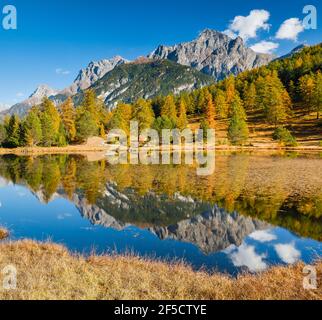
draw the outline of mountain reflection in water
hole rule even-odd
[[[242,154],[223,154],[216,157],[216,172],[208,177],[197,177],[194,166],[182,165],[150,166],[110,165],[104,160],[90,162],[85,157],[64,155],[56,156],[26,157],[6,156],[0,157],[0,224],[11,229],[13,239],[28,238],[45,241],[49,236],[53,241],[63,243],[72,250],[88,254],[94,249],[98,252],[130,252],[159,259],[183,259],[197,269],[204,267],[234,274],[246,270],[253,272],[261,271],[275,263],[294,263],[300,260],[310,262],[321,254],[322,223],[321,160],[316,157],[301,156],[297,158],[246,155]]]

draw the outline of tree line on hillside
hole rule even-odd
[[[75,108],[72,98],[68,99],[57,108],[51,100],[45,97],[40,105],[32,107],[26,117],[20,120],[16,114],[10,117],[6,117],[0,127],[0,142],[3,147],[12,148],[27,146],[42,146],[46,147],[57,146],[65,146],[69,144],[85,142],[88,137],[97,136],[105,137],[105,130],[108,119],[108,113],[103,102],[96,98],[95,94],[92,90],[88,90],[85,95],[81,105]]]
[[[170,95],[165,97],[160,97],[150,100],[141,99],[132,105],[122,103],[113,111],[110,126],[114,128],[120,127],[129,132],[129,119],[141,119],[141,129],[153,127],[158,130],[178,128],[182,129],[186,127],[189,119],[197,117],[201,119],[201,129],[216,128],[216,120],[221,119],[228,120],[228,129],[227,136],[232,144],[242,144],[247,141],[249,133],[247,122],[248,115],[259,114],[260,120],[276,127],[273,137],[294,145],[295,141],[288,129],[283,127],[287,120],[293,116],[294,106],[300,106],[308,114],[316,112],[318,120],[322,107],[322,45],[308,48],[291,58],[273,62],[271,65],[242,73],[236,77],[230,77],[216,84],[196,90],[190,93],[184,92],[177,96]]]
[[[308,114],[316,112],[318,120],[322,107],[322,44],[304,49],[299,53],[287,59],[277,60],[267,66],[244,72],[236,77],[232,76],[216,84],[189,92],[184,92],[177,96],[171,95],[164,97],[160,96],[150,100],[140,99],[132,104],[120,103],[111,114],[107,129],[120,128],[129,133],[130,128],[130,120],[135,119],[139,121],[140,125],[139,129],[153,128],[161,132],[162,129],[186,128],[191,118],[201,118],[201,128],[205,131],[209,128],[216,128],[216,120],[221,119],[228,120],[228,129],[227,136],[232,144],[245,144],[249,135],[247,120],[249,114],[258,114],[262,120],[276,128],[273,138],[286,144],[295,145],[296,140],[284,125],[293,115],[294,106],[299,106]]]
[[[255,113],[268,123],[276,128],[273,137],[278,140],[294,145],[296,141],[284,125],[287,120],[292,117],[294,106],[301,106],[307,115],[315,111],[318,119],[322,110],[322,44],[313,47],[309,47],[289,58],[275,61],[267,66],[244,72],[235,77],[232,76],[216,84],[190,92],[184,92],[178,95],[159,96],[152,99],[139,99],[132,104],[120,102],[114,110],[110,112],[106,109],[103,101],[97,98],[93,90],[87,90],[80,106],[75,107],[71,98],[57,108],[49,99],[45,99],[40,106],[32,108],[27,117],[21,120],[16,116],[5,119],[4,124],[0,126],[0,144],[5,147],[30,146],[63,146],[67,144],[84,142],[88,137],[98,135],[104,137],[107,131],[115,128],[130,132],[130,120],[138,120],[140,132],[147,128],[155,128],[159,133],[163,129],[185,129],[189,123],[189,119],[196,117],[201,119],[201,128],[205,130],[209,128],[215,129],[217,119],[224,119],[228,121],[228,129],[227,136],[231,143],[235,145],[246,144],[249,134],[247,120],[248,116]]]

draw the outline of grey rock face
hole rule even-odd
[[[112,216],[108,214],[107,214],[105,210],[95,205],[91,205],[87,203],[86,199],[85,199],[80,196],[76,194],[74,194],[73,198],[73,202],[83,217],[87,219],[94,225],[100,225],[118,230],[122,230],[128,226],[130,225],[121,222],[117,220]]]
[[[100,79],[116,67],[122,64],[130,62],[129,61],[119,56],[117,56],[111,59],[106,59],[96,62],[91,62],[86,68],[81,70],[75,80],[71,86],[61,91],[60,94],[69,96],[74,95],[79,92],[88,89],[92,85],[98,80]]]
[[[184,197],[178,193],[174,195],[174,203],[172,199],[169,207],[166,205],[167,199],[161,199],[157,194],[149,193],[148,211],[154,216],[165,215],[176,206],[176,213],[185,212],[184,217],[191,216],[193,211],[196,214],[192,218],[178,219],[176,223],[165,226],[160,224],[156,221],[148,230],[162,240],[170,239],[193,244],[199,248],[203,253],[208,254],[218,252],[228,248],[232,245],[239,247],[245,238],[254,232],[260,230],[271,229],[271,224],[246,216],[240,215],[236,212],[230,214],[225,210],[218,207],[202,206],[210,208],[202,211],[202,207],[199,202],[189,197]],[[143,203],[145,198],[134,193],[122,193],[118,191],[113,183],[106,184],[106,189],[103,197],[105,202],[90,205],[82,194],[74,193],[72,200],[82,216],[87,219],[94,225],[98,225],[121,231],[130,226],[136,225],[137,227],[142,228],[142,221],[128,220],[132,215],[136,216],[136,212],[141,212],[145,206]],[[65,196],[63,190],[60,190],[53,195],[50,201]],[[45,199],[42,191],[35,194],[39,201],[45,203]],[[122,220],[116,216],[122,211],[127,220]],[[161,202],[166,202],[162,208],[157,204]]]
[[[190,66],[206,74],[213,76],[216,80],[220,80],[232,74],[236,75],[241,72],[267,64],[275,58],[271,55],[255,53],[252,49],[246,47],[243,41],[240,37],[233,39],[222,33],[212,30],[207,29],[200,34],[198,38],[190,42],[180,44],[173,46],[160,46],[147,57],[153,59],[168,59],[183,65]]]
[[[269,224],[264,222],[237,214],[236,212],[232,214],[228,214],[225,210],[215,207],[212,211],[207,212],[191,219],[182,221],[175,225],[169,226],[165,228],[161,227],[155,227],[150,229],[150,231],[156,234],[161,239],[172,239],[192,243],[198,246],[204,253],[209,254],[215,252],[221,251],[232,245],[241,246],[243,239],[255,231],[270,228]]]
[[[195,244],[204,254],[209,254],[221,251],[233,245],[239,247],[242,243],[245,237],[258,230],[269,229],[271,226],[267,223],[248,217],[243,216],[236,213],[228,214],[225,210],[215,207],[212,211],[208,211],[191,219],[183,220],[174,225],[163,227],[158,226],[150,227],[148,230],[162,240],[170,239]],[[73,201],[83,216],[95,225],[100,225],[118,230],[122,230],[127,227],[134,224],[119,221],[109,214],[103,209],[95,205],[88,205],[85,200],[75,196]],[[127,210],[124,206],[122,210]]]
[[[271,225],[253,218],[240,215],[236,212],[230,214],[226,211],[215,206],[212,209],[188,219],[182,220],[173,225],[165,226],[156,225],[147,229],[152,233],[162,240],[170,239],[195,244],[203,253],[208,254],[224,250],[232,245],[239,246],[241,245],[245,237],[258,230],[271,229]],[[135,224],[135,222],[122,222],[111,215],[107,209],[97,205],[88,205],[86,201],[79,195],[74,195],[73,201],[81,213],[83,217],[87,218],[92,224],[105,226],[120,230]],[[105,196],[108,202],[112,203],[115,211],[116,207],[121,210],[130,212],[131,207],[140,207],[140,205],[127,197],[127,195],[120,193],[111,186],[107,186]],[[191,207],[198,207],[193,199],[176,195],[176,207],[186,208],[187,204]],[[149,208],[157,215],[161,213],[158,207],[153,208],[153,203],[159,202],[156,200],[150,204]],[[142,201],[138,196],[137,202]]]

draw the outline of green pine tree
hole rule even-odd
[[[67,137],[68,135],[65,127],[63,123],[61,122],[57,138],[57,144],[59,147],[63,147],[67,145],[68,138]]]
[[[25,128],[26,137],[25,138],[26,144],[29,146],[34,146],[39,144],[42,140],[42,129],[41,122],[39,116],[39,111],[37,108],[33,107],[28,114],[24,122]]]
[[[244,95],[244,101],[245,109],[250,111],[254,111],[256,109],[257,103],[257,96],[256,87],[254,83],[252,83],[248,86],[246,86],[246,87]]]
[[[0,146],[2,146],[5,141],[6,137],[6,132],[5,127],[4,125],[0,123]]]
[[[153,124],[153,129],[157,130],[161,138],[163,128],[164,129],[168,129],[171,130],[176,129],[176,124],[173,120],[169,119],[167,116],[164,116],[156,118]]]
[[[228,133],[228,137],[232,144],[235,145],[243,145],[248,139],[249,132],[248,127],[246,121],[247,119],[245,111],[241,100],[239,96],[236,94],[231,103],[231,108],[232,116],[229,124]]]
[[[20,146],[20,120],[18,116],[16,115],[12,115],[9,120],[9,121],[6,126],[6,138],[4,144],[6,147],[11,148],[15,148]]]
[[[76,121],[76,129],[77,133],[76,137],[79,143],[80,142],[85,142],[89,137],[98,135],[98,127],[94,117],[89,111],[85,111],[85,112],[80,113]]]
[[[60,116],[53,102],[47,98],[44,98],[44,99],[40,107],[41,115],[40,113],[40,118],[42,129],[42,144],[49,147],[57,144],[57,140],[61,121]]]

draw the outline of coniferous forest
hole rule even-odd
[[[131,104],[119,102],[116,108],[110,111],[101,100],[97,98],[94,90],[90,89],[85,92],[84,97],[79,105],[74,105],[73,99],[69,98],[62,104],[56,107],[50,99],[45,98],[41,104],[33,107],[25,118],[21,119],[17,116],[6,117],[0,127],[0,142],[2,147],[11,148],[30,146],[63,146],[84,143],[90,136],[104,136],[111,129],[117,128],[129,133],[130,121],[136,119],[139,123],[139,129],[153,128],[157,130],[177,128],[183,130],[193,122],[197,122],[202,129],[212,128],[217,129],[217,121],[225,120],[227,124],[226,133],[229,143],[233,145],[242,145],[247,144],[250,132],[249,127],[250,118],[267,126],[273,126],[274,130],[271,138],[278,141],[287,146],[297,146],[297,141],[287,124],[292,123],[295,113],[301,118],[308,117],[313,115],[316,120],[314,124],[317,128],[321,127],[320,114],[322,110],[322,44],[306,48],[288,58],[274,61],[267,66],[244,72],[235,77],[231,76],[226,79],[215,84],[198,89],[191,92],[184,92],[178,95],[159,96],[150,100],[139,99]]]

